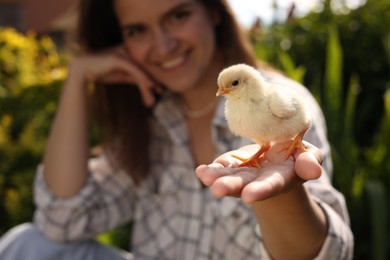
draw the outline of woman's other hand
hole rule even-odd
[[[143,70],[133,63],[123,46],[117,46],[99,53],[91,53],[80,56],[73,61],[71,68],[71,72],[81,76],[85,82],[96,82],[112,84],[119,83],[128,83],[137,85],[141,93],[144,105],[150,107],[154,105],[155,99],[154,92],[158,93],[162,91],[157,85]]]

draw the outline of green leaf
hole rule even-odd
[[[344,138],[352,139],[353,135],[354,123],[356,109],[357,97],[360,90],[359,81],[359,76],[355,74],[351,78],[349,87],[346,99],[346,103],[344,117]]]
[[[278,56],[284,72],[286,72],[288,76],[296,81],[301,83],[304,84],[303,80],[306,70],[303,66],[299,66],[297,67],[288,53],[284,51],[280,51]]]
[[[342,51],[341,46],[339,40],[337,29],[331,26],[328,31],[328,37],[326,63],[325,79],[326,87],[326,99],[328,104],[332,105],[332,109],[335,111],[339,111],[341,102],[342,92],[342,68],[343,64],[342,59]]]
[[[386,190],[384,186],[381,182],[377,181],[368,181],[365,186],[368,198],[371,218],[372,237],[371,241],[372,245],[372,259],[381,260],[387,260],[387,253],[388,229],[387,225],[388,217],[388,203],[386,197]]]

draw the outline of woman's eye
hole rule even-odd
[[[174,12],[176,13],[172,14],[172,17],[171,17],[173,21],[179,21],[189,16],[190,13],[187,11],[177,11],[179,12]]]
[[[144,32],[145,32],[145,28],[144,28],[141,26],[131,26],[133,27],[126,28],[124,31],[124,35],[128,37],[134,37],[140,35]]]

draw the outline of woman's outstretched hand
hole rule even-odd
[[[200,165],[196,170],[196,175],[204,184],[210,188],[214,196],[218,198],[226,196],[231,196],[240,197],[247,204],[277,196],[290,190],[308,180],[316,179],[320,177],[322,172],[321,164],[322,160],[322,155],[319,149],[309,143],[303,142],[308,152],[303,152],[297,151],[285,161],[284,158],[284,152],[280,152],[281,148],[280,144],[273,145],[265,154],[266,160],[263,161],[260,168],[242,167],[236,167],[242,162],[230,155],[233,154],[243,157],[249,157],[258,150],[258,145],[249,145],[233,151],[228,152],[220,156],[211,165]]]

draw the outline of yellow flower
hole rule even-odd
[[[65,63],[64,54],[58,50],[53,41],[49,36],[38,37],[33,31],[26,34],[19,33],[13,28],[0,28],[0,72],[3,76],[0,80],[0,86],[4,86],[9,89],[10,93],[17,94],[24,89],[35,86],[50,85],[53,81],[64,80],[67,72],[65,68]]]

